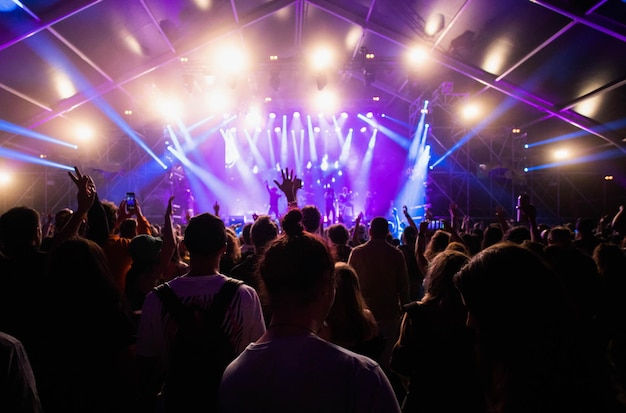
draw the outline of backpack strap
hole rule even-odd
[[[221,325],[225,317],[226,312],[233,299],[235,294],[239,287],[243,283],[242,281],[233,279],[228,277],[214,298],[209,311],[209,317],[210,321],[216,323],[216,325]]]
[[[165,310],[174,320],[178,325],[183,319],[188,318],[187,310],[179,298],[174,292],[170,285],[166,282],[154,288],[154,291],[161,301]]]
[[[215,296],[208,312],[210,322],[221,324],[225,316],[225,314],[238,288],[244,282],[227,277],[225,282]],[[191,317],[188,310],[179,298],[174,292],[169,283],[164,283],[154,288],[154,291],[161,301],[164,308],[178,324],[182,321]]]

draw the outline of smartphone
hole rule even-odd
[[[128,211],[134,211],[136,206],[135,192],[127,192],[126,195],[126,207]]]
[[[428,221],[428,229],[431,231],[435,231],[442,228],[442,221],[438,219],[433,219]]]

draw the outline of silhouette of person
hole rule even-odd
[[[279,192],[278,194],[278,189],[274,187],[270,188],[267,182],[265,182],[268,193],[270,198],[269,200],[269,204],[268,215],[272,216],[272,212],[278,219],[279,215],[278,205],[278,201],[281,196]]]
[[[335,222],[336,218],[337,219],[335,207],[335,203],[336,199],[334,189],[329,185],[325,192],[325,213],[326,219],[329,225]],[[332,220],[330,219],[332,214]]]

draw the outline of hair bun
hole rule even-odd
[[[304,228],[301,222],[303,218],[302,212],[298,209],[293,209],[288,212],[282,219],[282,227],[286,234],[291,237],[299,235],[303,233]]]

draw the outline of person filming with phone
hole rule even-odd
[[[147,219],[142,213],[140,205],[133,192],[129,192],[117,208],[112,202],[102,202],[107,217],[109,234],[108,238],[102,247],[106,256],[114,278],[115,284],[123,294],[125,290],[125,280],[126,274],[131,266],[132,260],[128,252],[128,247],[131,241],[136,235],[145,234],[150,234],[150,224]]]

